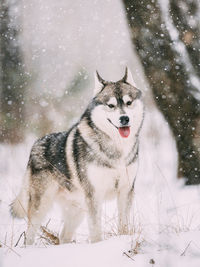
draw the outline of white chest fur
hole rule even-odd
[[[118,162],[117,167],[113,168],[102,167],[92,163],[88,165],[87,172],[87,177],[89,180],[94,190],[96,196],[103,201],[103,200],[107,199],[111,199],[116,196],[116,195],[122,188],[127,190],[128,191],[130,190],[133,184],[136,175],[137,169],[137,161],[127,167],[125,165],[123,162]]]

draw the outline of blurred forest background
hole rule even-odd
[[[40,136],[50,132],[67,130],[78,118],[91,98],[94,84],[93,74],[97,68],[104,79],[111,80],[118,80],[123,76],[125,67],[129,65],[137,85],[143,92],[147,111],[158,108],[166,119],[175,139],[179,157],[178,176],[187,178],[187,184],[200,184],[200,37],[200,0],[114,0],[99,1],[95,0],[80,1],[62,0],[58,1],[50,0],[0,0],[0,142],[12,144],[23,142],[27,135],[32,134]],[[156,118],[152,117],[151,122],[153,126]]]

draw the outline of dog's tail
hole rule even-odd
[[[23,218],[27,216],[28,205],[29,197],[29,183],[30,171],[27,169],[23,180],[21,189],[18,195],[10,205],[10,212],[13,217],[19,218]]]

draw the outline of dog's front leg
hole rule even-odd
[[[118,233],[121,235],[125,235],[129,234],[130,224],[130,210],[132,205],[133,193],[133,189],[125,189],[127,188],[120,190],[117,197],[118,211]]]
[[[88,208],[88,224],[90,236],[90,240],[93,244],[93,242],[97,242],[102,240],[101,233],[101,221],[102,205],[101,201],[98,200],[93,197],[91,198],[87,198],[86,200]]]

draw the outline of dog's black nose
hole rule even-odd
[[[119,120],[121,124],[121,125],[125,126],[128,125],[129,121],[129,117],[127,116],[121,116],[119,119]]]

